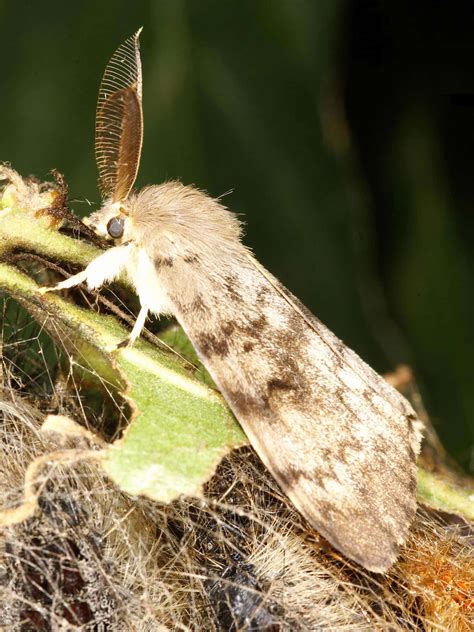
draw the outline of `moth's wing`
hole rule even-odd
[[[250,256],[247,263],[205,289],[206,295],[195,297],[193,306],[176,296],[177,316],[209,371],[244,429],[257,453],[296,507],[318,531],[338,549],[370,570],[383,572],[394,562],[399,546],[405,539],[416,508],[416,455],[419,449],[420,435],[415,414],[407,401],[339,340]]]
[[[139,48],[140,28],[135,34],[123,42],[115,52],[107,65],[100,85],[96,115],[95,146],[96,158],[99,174],[99,188],[104,199],[110,199],[115,202],[125,200],[135,181],[140,161],[143,137],[142,88],[142,75]]]

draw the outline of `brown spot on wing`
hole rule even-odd
[[[222,334],[226,336],[226,337],[230,337],[235,330],[236,328],[235,322],[230,320],[225,322],[224,322],[221,327]]]
[[[242,333],[253,338],[257,339],[261,339],[263,333],[268,324],[268,320],[264,314],[261,314],[260,316],[250,321],[246,324],[240,327]]]
[[[237,276],[230,274],[225,277],[224,282],[224,287],[229,297],[233,300],[238,302],[242,301],[242,296],[238,289],[239,286]]]
[[[296,388],[296,384],[284,379],[276,378],[271,378],[267,383],[267,389],[270,394],[273,391],[281,390],[285,391],[289,390],[293,390]]]
[[[266,285],[261,285],[258,289],[257,294],[257,298],[256,302],[258,306],[262,306],[267,303],[268,297],[272,295],[272,293],[271,288]]]
[[[201,311],[206,311],[207,307],[202,295],[198,292],[191,303],[191,308],[192,310]]]
[[[237,416],[242,415],[257,415],[260,417],[265,416],[268,411],[268,404],[265,399],[253,396],[243,391],[237,390],[233,390],[227,386],[225,390],[227,400],[236,412]]]
[[[158,266],[173,267],[175,260],[170,256],[160,257],[162,256],[157,256],[155,259],[155,265]]]
[[[219,335],[208,333],[203,333],[195,339],[201,352],[206,356],[216,355],[222,357],[226,356],[229,352],[229,347],[225,338]]]
[[[285,491],[293,487],[298,484],[301,478],[306,478],[308,474],[302,469],[291,465],[287,465],[284,469],[280,470],[279,475],[279,480],[281,485]]]
[[[205,300],[202,295],[198,291],[190,302],[183,304],[179,305],[181,312],[186,315],[190,314],[194,314],[194,317],[200,317],[204,314],[210,310]]]

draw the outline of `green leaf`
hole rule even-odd
[[[474,521],[474,488],[471,481],[469,486],[461,487],[448,478],[447,473],[443,476],[418,468],[418,499],[428,505],[436,509],[461,516],[470,521]]]
[[[205,367],[200,361],[196,352],[189,339],[179,325],[171,325],[159,334],[159,338],[166,344],[178,353],[184,359],[190,362],[195,369],[194,375],[201,381],[216,389],[215,383]]]
[[[39,294],[37,282],[7,263],[0,263],[0,287],[26,307],[56,341],[66,348],[73,363],[101,378],[104,383],[118,389],[128,401],[132,410],[132,420],[123,437],[103,451],[101,462],[109,476],[125,491],[135,494],[145,494],[151,498],[167,502],[182,494],[199,495],[202,486],[212,475],[223,456],[233,448],[246,442],[245,436],[220,394],[194,376],[180,359],[141,340],[131,348],[115,350],[118,343],[125,339],[128,332],[114,317],[100,314],[79,307],[55,293]],[[2,255],[22,249],[64,261],[85,265],[100,252],[93,247],[49,229],[47,218],[36,219],[32,211],[38,208],[14,208],[18,198],[9,190],[0,203],[0,239]]]

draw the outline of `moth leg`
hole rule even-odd
[[[117,349],[132,346],[136,340],[140,335],[145,323],[149,310],[146,305],[141,307],[140,311],[130,334],[128,337],[117,345]]]
[[[128,264],[129,255],[131,251],[129,246],[118,246],[109,249],[105,252],[94,259],[84,270],[73,276],[51,287],[43,287],[39,288],[39,292],[43,294],[49,291],[54,291],[73,287],[85,281],[90,289],[94,289],[99,287],[107,281],[111,281],[117,277]]]
[[[53,291],[70,288],[75,286],[85,281],[87,277],[87,268],[77,274],[70,277],[53,286],[44,286],[39,288],[38,290],[40,294],[44,294],[48,292]]]

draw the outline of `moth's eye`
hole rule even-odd
[[[124,218],[120,217],[114,217],[109,220],[107,226],[107,230],[110,236],[115,239],[119,238],[123,235],[124,229]]]

